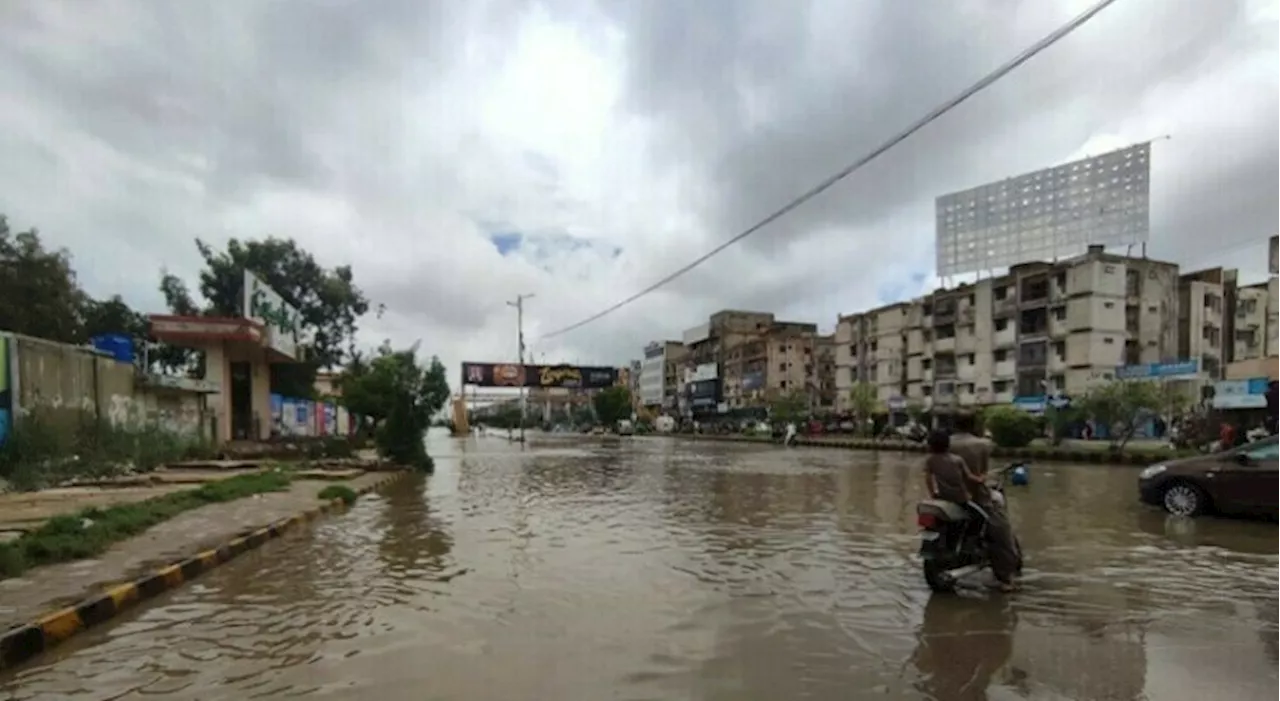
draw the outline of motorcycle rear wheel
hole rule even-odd
[[[955,593],[956,582],[944,576],[948,569],[941,561],[933,559],[924,559],[922,565],[922,569],[925,581],[930,590],[936,593]]]

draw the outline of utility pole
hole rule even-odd
[[[523,445],[525,438],[525,427],[527,412],[527,399],[525,383],[526,382],[524,361],[525,345],[523,337],[523,309],[524,301],[535,297],[533,293],[517,295],[516,301],[508,301],[507,305],[515,308],[517,312],[518,354],[518,363],[521,369],[520,375],[525,380],[519,388],[520,394],[519,402],[520,408],[520,441]]]

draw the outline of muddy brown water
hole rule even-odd
[[[931,596],[919,575],[913,507],[919,494],[918,457],[655,439],[537,440],[525,449],[502,440],[433,438],[437,475],[406,481],[303,533],[276,541],[1,678],[0,699],[260,699],[425,700],[798,699],[1274,699],[1277,695],[1277,529],[1274,523],[1172,520],[1136,505],[1134,469],[1048,464],[1035,466],[1029,487],[1011,489],[1010,506],[1028,557],[1025,590],[1014,596]]]

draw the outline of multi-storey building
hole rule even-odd
[[[1232,350],[1229,343],[1234,334],[1234,318],[1230,311],[1236,307],[1237,271],[1213,268],[1182,275],[1179,280],[1178,329],[1178,357],[1184,359],[1197,359],[1208,379],[1221,379],[1223,366],[1231,360]]]
[[[753,376],[756,371],[763,372],[768,359],[761,345],[743,349],[743,345],[759,338],[759,333],[775,321],[773,313],[732,310],[723,310],[712,315],[707,323],[686,331],[683,337],[685,355],[682,364],[685,370],[715,365],[718,384],[717,399],[732,404],[733,399],[741,406],[743,373]]]
[[[1082,393],[1094,382],[1112,378],[1117,366],[1178,360],[1178,270],[1175,264],[1108,254],[1100,247],[1091,247],[1086,254],[1062,262],[1015,265],[1006,275],[937,291],[923,298],[839,318],[835,336],[837,410],[849,411],[849,393],[858,381],[873,384],[883,409],[915,402],[940,414],[985,404],[1008,403],[1018,396]]]
[[[835,358],[836,348],[833,334],[815,336],[813,341],[816,370],[817,408],[821,411],[832,411],[835,407],[837,393],[835,371]]]
[[[652,342],[644,348],[639,375],[638,390],[639,401],[641,405],[654,410],[670,410],[675,408],[679,385],[678,380],[680,375],[678,365],[685,353],[684,345],[679,341],[666,340]]]
[[[771,397],[781,393],[800,391],[811,394],[814,404],[818,401],[818,381],[815,354],[816,323],[776,321],[771,318],[767,321],[757,318],[754,331],[743,328],[726,343],[723,364],[723,399],[730,409],[762,405]]]
[[[1277,356],[1277,278],[1271,277],[1268,282],[1238,287],[1236,294],[1233,322],[1233,332],[1231,361],[1237,362]]]

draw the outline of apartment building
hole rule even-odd
[[[937,291],[926,297],[838,318],[835,339],[837,410],[849,411],[849,393],[856,382],[874,384],[884,409],[914,402],[939,414],[963,410],[982,404],[1007,403],[1018,397],[1081,393],[1098,380],[1111,379],[1119,365],[1161,362],[1178,358],[1179,275],[1176,264],[1109,254],[1096,245],[1080,257],[1053,263],[1030,263],[1014,266],[1006,275]]]
[[[707,323],[686,331],[683,335],[685,354],[682,362],[683,370],[691,370],[701,366],[714,365],[717,369],[717,400],[727,402],[733,397],[741,406],[743,376],[747,375],[751,377],[766,370],[768,359],[763,343],[755,344],[761,332],[775,321],[773,313],[735,310],[723,310],[712,315]]]
[[[750,330],[743,327],[726,342],[723,356],[722,377],[723,400],[730,409],[762,405],[772,396],[782,393],[797,391],[812,392],[816,397],[818,386],[815,356],[817,325],[813,323],[756,319],[756,329]]]
[[[1239,287],[1236,292],[1233,320],[1232,353],[1229,360],[1237,362],[1277,356],[1277,278],[1271,277],[1267,282]]]
[[[669,410],[675,408],[679,389],[680,363],[685,354],[683,342],[671,340],[653,342],[645,346],[640,364],[638,387],[639,401],[641,405],[654,410]]]
[[[1181,275],[1179,280],[1178,331],[1178,356],[1182,359],[1198,359],[1202,370],[1209,379],[1220,379],[1225,365],[1231,360],[1233,350],[1229,342],[1234,336],[1234,316],[1229,312],[1236,308],[1237,284],[1237,271],[1213,268]]]
[[[820,411],[832,411],[835,407],[837,394],[835,372],[835,355],[836,351],[835,338],[833,334],[814,336],[813,343],[816,369],[817,407]]]

